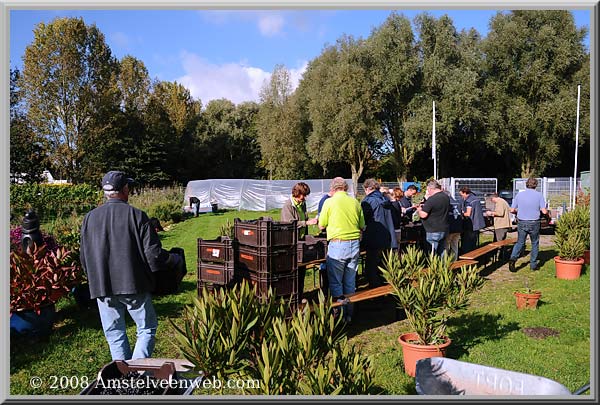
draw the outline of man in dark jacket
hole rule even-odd
[[[445,190],[443,192],[447,195],[450,201],[450,205],[448,213],[448,226],[449,224],[448,234],[446,238],[446,250],[447,254],[453,254],[454,260],[458,260],[459,254],[459,247],[461,235],[463,227],[462,203],[453,198],[449,191]]]
[[[463,232],[461,238],[461,250],[463,254],[471,251],[477,248],[479,241],[479,231],[485,227],[485,220],[483,214],[483,209],[480,201],[473,193],[467,185],[460,188],[459,192],[463,200],[463,217],[464,215]]]
[[[366,195],[361,204],[366,225],[366,229],[363,235],[362,245],[366,250],[365,267],[364,271],[368,281],[370,289],[376,287],[383,285],[384,280],[378,267],[380,266],[383,254],[390,249],[397,249],[398,245],[397,243],[392,214],[392,202],[379,191],[380,186],[376,179],[366,179],[363,185]]]
[[[151,292],[154,288],[153,272],[176,266],[181,258],[177,255],[171,254],[162,248],[159,238],[146,213],[127,204],[132,180],[121,171],[110,171],[103,177],[102,187],[107,198],[107,202],[89,212],[84,218],[81,230],[80,257],[82,265],[87,275],[91,298],[97,300],[102,326],[111,352],[112,360],[124,360],[151,357],[155,343],[155,337],[158,321],[152,302]],[[126,310],[137,325],[137,339],[133,354],[126,333]]]
[[[418,191],[417,187],[413,183],[406,188],[403,196],[400,200],[400,205],[404,210],[404,214],[407,219],[412,223],[413,213],[416,211],[417,205],[412,203],[412,198]]]

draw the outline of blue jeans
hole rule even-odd
[[[539,248],[539,240],[541,224],[539,220],[526,221],[524,220],[519,220],[517,226],[518,237],[517,242],[513,248],[510,259],[512,261],[516,261],[520,255],[521,251],[524,249],[527,235],[529,235],[532,247],[530,255],[530,268],[535,268],[537,264],[537,259]]]
[[[151,357],[155,344],[155,338],[158,322],[150,293],[136,294],[119,295],[97,298],[98,306],[103,330],[110,349],[112,360],[125,360]],[[137,327],[137,338],[134,351],[132,355],[129,341],[126,332],[125,310],[129,313]]]
[[[331,295],[334,299],[345,294],[355,293],[356,287],[356,277],[360,255],[360,243],[357,238],[356,240],[344,241],[329,241],[326,262],[329,286]],[[352,312],[352,307],[349,303],[346,307],[346,316],[351,316]]]
[[[432,250],[436,255],[441,256],[445,254],[446,247],[445,244],[446,232],[426,232],[426,240],[430,245]]]

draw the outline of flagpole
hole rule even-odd
[[[433,101],[433,112],[432,119],[433,123],[432,130],[432,156],[434,164],[434,174],[433,178],[437,180],[437,168],[436,149],[435,128],[435,101]]]
[[[578,152],[578,142],[579,122],[579,118],[580,96],[580,85],[578,85],[577,102],[577,108],[576,127],[576,131],[575,154],[574,170],[573,183],[573,193],[572,198],[571,209],[574,209],[575,205],[575,198],[577,190],[576,188],[577,174]]]

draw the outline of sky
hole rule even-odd
[[[120,59],[128,54],[144,62],[151,78],[166,81],[175,81],[187,87],[193,97],[200,100],[204,106],[211,100],[225,98],[237,104],[244,101],[258,101],[261,88],[277,64],[284,65],[290,72],[295,89],[309,61],[320,55],[325,46],[333,44],[344,34],[365,38],[388,17],[392,10],[322,10],[10,10],[10,67],[21,69],[25,48],[33,42],[33,32],[38,23],[49,23],[57,17],[81,17],[89,25],[95,24],[103,34],[114,56]],[[487,35],[489,21],[499,10],[455,10],[427,10],[435,18],[448,13],[458,30],[475,28],[483,37]],[[572,10],[577,27],[590,27],[590,10]],[[426,10],[396,10],[411,19]],[[589,32],[585,42],[589,49]]]

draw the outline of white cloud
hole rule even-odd
[[[260,16],[258,22],[258,26],[260,31],[263,36],[274,36],[282,32],[282,29],[284,24],[284,20],[282,16],[277,14],[272,14],[268,15],[264,15]]]
[[[256,24],[261,35],[269,37],[276,36],[282,34],[286,20],[284,16],[285,12],[273,11],[234,10],[230,11],[218,10],[204,10],[198,12],[204,21],[216,25],[222,25],[231,22],[245,22],[249,21]]]
[[[307,60],[299,63],[300,67],[296,69],[290,69],[288,68],[290,72],[290,76],[293,89],[297,88],[302,77],[307,68],[308,64]]]
[[[270,79],[271,72],[264,71],[260,68],[249,66],[240,62],[217,65],[209,62],[195,54],[183,51],[181,63],[186,74],[175,80],[187,88],[193,97],[201,100],[204,106],[211,100],[225,98],[236,104],[246,101],[259,101],[260,91],[265,82]],[[293,89],[296,88],[308,63],[303,61],[297,69],[290,69],[290,73]]]

